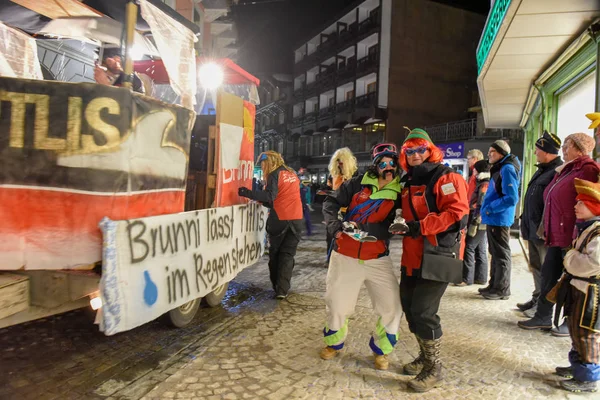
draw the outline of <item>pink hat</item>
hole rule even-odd
[[[572,140],[574,144],[579,150],[588,155],[592,153],[596,145],[595,139],[591,135],[584,133],[575,133],[568,135],[565,139],[565,144],[567,140]]]

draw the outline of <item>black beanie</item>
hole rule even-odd
[[[559,137],[546,131],[544,131],[543,135],[536,141],[535,146],[539,149],[547,153],[552,154],[558,154],[561,146],[561,141]]]
[[[489,172],[491,167],[490,166],[489,162],[486,160],[480,160],[475,163],[473,167],[478,173],[487,172]]]

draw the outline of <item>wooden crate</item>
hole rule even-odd
[[[2,319],[17,313],[29,309],[29,280],[27,276],[7,273],[0,273],[0,319]]]

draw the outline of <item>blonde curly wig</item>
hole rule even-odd
[[[338,149],[333,155],[330,161],[328,169],[332,177],[335,178],[339,176],[343,177],[344,181],[351,179],[354,174],[358,168],[356,159],[352,152],[348,147],[343,147],[345,148]],[[342,172],[338,165],[338,161],[340,161],[343,163]]]

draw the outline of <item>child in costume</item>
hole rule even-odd
[[[600,184],[576,178],[574,184],[578,194],[576,199],[575,214],[578,222],[576,224],[578,234],[573,244],[573,248],[566,253],[564,260],[565,272],[559,285],[555,318],[557,320],[564,305],[564,314],[568,316],[569,333],[572,341],[572,348],[568,355],[571,367],[556,367],[556,374],[571,379],[559,382],[564,389],[574,392],[596,392],[597,382],[600,378],[600,267]]]

